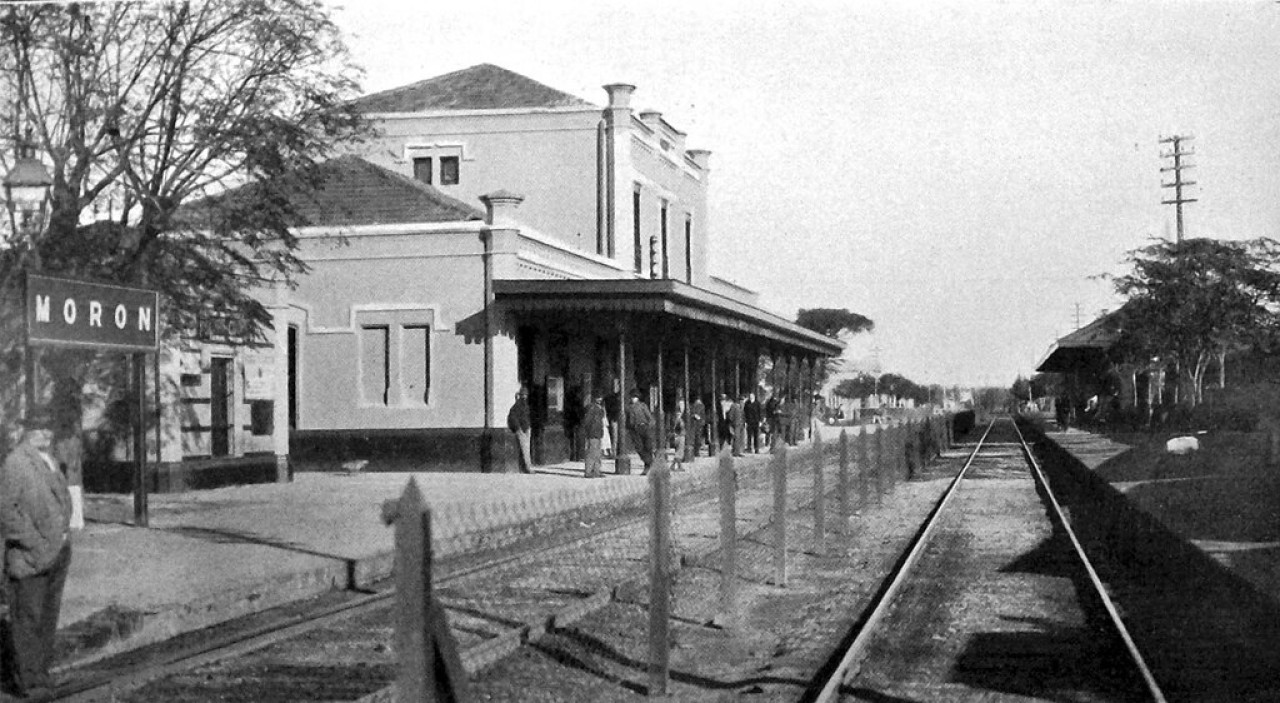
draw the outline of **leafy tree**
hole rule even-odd
[[[1032,385],[1031,381],[1026,378],[1019,375],[1015,380],[1007,392],[1019,402],[1027,402],[1034,399]]]
[[[993,413],[1007,408],[1010,400],[1010,389],[991,387],[982,387],[974,390],[973,394],[975,407],[989,413]]]
[[[53,182],[46,228],[8,233],[9,246],[0,251],[0,292],[10,294],[26,270],[149,286],[160,290],[169,335],[217,334],[239,342],[260,339],[271,315],[253,294],[255,286],[288,281],[304,269],[290,227],[303,224],[284,194],[339,142],[362,133],[363,123],[348,103],[359,91],[344,45],[324,5],[315,0],[228,0],[221,2],[51,4],[8,6],[0,20],[0,89],[24,129],[19,137],[51,168]],[[229,201],[212,198],[221,191],[251,181],[267,184]],[[16,145],[0,151],[0,167],[8,172]]]
[[[1221,369],[1226,352],[1274,335],[1277,328],[1276,306],[1280,303],[1280,275],[1275,268],[1280,261],[1280,242],[1265,238],[1243,241],[1225,241],[1197,238],[1177,242],[1161,241],[1128,253],[1131,273],[1113,279],[1117,291],[1129,298],[1118,314],[1123,331],[1122,353],[1137,361],[1157,357],[1173,361],[1188,384],[1187,402],[1193,406],[1203,400],[1203,377],[1210,361],[1217,358]]]
[[[854,377],[841,380],[833,390],[836,395],[845,398],[851,399],[864,398],[872,395],[875,391],[877,378],[870,374],[863,372]]]
[[[800,309],[797,315],[796,324],[834,339],[840,339],[842,335],[854,335],[874,329],[874,322],[869,318],[846,309],[824,308]],[[842,363],[840,357],[826,357],[818,375],[817,386],[821,387],[830,376],[838,370]]]
[[[843,334],[856,334],[874,329],[874,322],[868,318],[845,309],[823,308],[801,309],[797,315],[796,324],[837,340]]]

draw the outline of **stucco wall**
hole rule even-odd
[[[633,183],[625,189],[626,208],[632,208],[633,186],[639,183],[641,196],[641,242],[644,267],[643,274],[647,276],[649,271],[649,237],[654,236],[661,238],[661,204],[664,199],[668,202],[669,277],[687,282],[685,264],[685,224],[687,215],[692,225],[692,253],[693,285],[706,287],[708,275],[706,268],[709,230],[706,213],[706,193],[705,174],[694,175],[684,161],[683,155],[673,150],[663,150],[657,137],[637,128],[630,142],[631,166]],[[634,242],[634,229],[620,234],[627,242]],[[659,258],[658,275],[662,276]]]
[[[405,149],[416,147],[446,149],[456,146],[462,148],[458,185],[435,185],[444,193],[480,208],[479,196],[503,189],[521,194],[526,198],[520,210],[521,221],[584,250],[595,252],[597,220],[596,201],[597,165],[596,153],[598,110],[567,112],[504,114],[428,115],[382,120],[377,122],[384,135],[360,146],[359,153],[367,160],[410,177],[414,169]]]
[[[304,312],[305,324],[300,327],[298,430],[437,427],[483,427],[483,346],[482,342],[483,278],[480,237],[477,230],[351,238],[346,242],[304,240],[303,255],[313,267],[292,295],[293,306]],[[390,346],[390,392],[386,404],[363,393],[361,379],[364,366],[380,364],[361,343],[361,328],[368,325],[388,326]],[[403,363],[410,339],[405,326],[429,326],[430,386],[427,403],[410,388]]]

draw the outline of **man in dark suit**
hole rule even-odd
[[[706,408],[701,398],[695,396],[690,409],[690,429],[692,440],[686,459],[690,460],[698,456],[705,436]]]
[[[626,411],[626,421],[630,439],[633,444],[632,449],[639,455],[644,467],[642,475],[647,474],[652,466],[653,456],[653,448],[652,431],[653,417],[647,405],[640,401],[641,395],[639,390],[633,390],[630,395],[631,399]]]
[[[516,395],[515,400],[509,411],[507,421],[508,427],[516,440],[519,463],[519,470],[523,473],[533,473],[531,455],[531,417],[527,397],[527,391],[522,387]]]
[[[70,527],[72,505],[66,481],[51,453],[53,437],[52,417],[37,408],[24,419],[22,438],[5,459],[0,471],[0,533],[4,546],[5,600],[10,610],[10,635],[0,646],[0,656],[9,674],[4,684],[13,695],[40,697],[52,687],[49,670],[54,654],[54,641],[63,591],[71,556]]]
[[[731,447],[733,456],[741,457],[745,438],[745,415],[743,407],[746,398],[730,399],[726,412],[726,421],[728,425],[728,440]]]
[[[759,453],[759,444],[762,414],[762,409],[754,393],[748,395],[747,399],[743,405],[743,409],[747,434],[746,438],[747,448],[753,453]]]

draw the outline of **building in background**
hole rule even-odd
[[[162,371],[179,395],[166,404],[165,461],[256,455],[304,467],[368,459],[370,469],[506,470],[516,462],[504,420],[514,395],[522,386],[530,391],[535,463],[554,463],[574,454],[575,421],[582,404],[597,389],[613,395],[640,388],[655,409],[668,412],[679,398],[735,394],[755,389],[759,354],[808,368],[842,349],[839,343],[758,308],[757,293],[710,275],[706,210],[709,152],[685,149],[685,135],[652,111],[634,113],[629,84],[605,85],[609,103],[601,108],[495,66],[483,65],[363,98],[357,103],[380,127],[381,136],[320,167],[318,191],[298,194],[297,206],[309,224],[298,229],[299,255],[311,269],[291,287],[281,285],[263,292],[274,318],[274,336],[262,349],[232,348],[206,339],[169,358]]]

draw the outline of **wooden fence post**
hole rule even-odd
[[[736,497],[736,472],[733,458],[727,451],[722,451],[719,457],[718,474],[720,521],[721,578],[720,583],[720,614],[717,620],[720,625],[727,628],[733,627],[737,622]]]
[[[859,498],[858,499],[858,510],[863,511],[870,505],[871,482],[872,478],[870,452],[870,436],[866,425],[860,427],[857,443],[856,463]]]
[[[670,667],[669,634],[671,575],[671,511],[669,466],[665,460],[653,463],[649,476],[652,500],[650,560],[651,564],[649,619],[649,679],[648,696],[664,696],[668,694]]]
[[[892,486],[895,486],[905,478],[907,473],[907,426],[905,420],[895,427],[894,435],[894,452],[895,460]]]
[[[842,534],[847,534],[849,530],[849,523],[851,514],[850,499],[850,466],[849,437],[846,429],[842,429],[839,442],[838,480],[840,527]]]
[[[875,449],[874,476],[875,480],[874,497],[875,505],[880,507],[883,503],[883,494],[885,490],[886,458],[886,453],[888,446],[886,436],[888,425],[877,425],[874,439]]]
[[[774,516],[775,546],[774,558],[775,570],[774,581],[776,586],[783,587],[787,586],[787,565],[786,561],[787,543],[787,521],[786,517],[787,501],[787,490],[788,448],[784,443],[771,458],[774,494],[774,503],[773,512]]]
[[[812,451],[813,471],[814,503],[813,554],[821,556],[824,552],[826,533],[825,478],[824,474],[825,448],[819,431],[815,429],[813,435]]]
[[[431,516],[415,480],[411,479],[397,504],[383,507],[383,520],[395,524],[395,571],[397,607],[396,628],[396,651],[398,656],[397,699],[401,701],[460,702],[470,700],[465,672],[443,608],[434,597],[431,578],[432,561]]]

